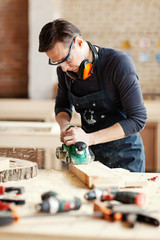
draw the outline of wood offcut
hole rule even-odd
[[[14,158],[10,158],[0,157],[0,182],[15,181],[28,179],[32,178],[36,176],[38,171],[38,166],[36,162],[26,161],[28,160],[22,160]]]

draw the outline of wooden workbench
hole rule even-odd
[[[30,239],[35,240],[39,239],[40,240],[58,239],[67,240],[86,240],[88,239],[93,240],[95,239],[100,240],[104,239],[109,240],[156,240],[160,239],[160,227],[155,227],[141,223],[137,223],[134,229],[127,228],[120,222],[116,222],[110,223],[98,217],[93,216],[93,207],[92,203],[87,203],[83,197],[88,190],[88,188],[70,172],[66,170],[61,171],[51,170],[39,170],[38,176],[32,179],[19,181],[20,182],[7,182],[4,186],[24,186],[26,191],[21,197],[26,199],[26,205],[17,208],[20,218],[19,222],[12,224],[12,225],[0,228],[0,238],[4,240],[26,240]],[[37,216],[34,211],[34,205],[41,202],[41,194],[50,190],[58,192],[58,197],[62,199],[71,199],[76,196],[81,198],[83,205],[78,211],[74,211],[67,213],[63,213],[53,216],[46,215],[42,216]],[[141,189],[134,189],[134,191],[140,191],[146,193],[147,201],[144,208],[153,212],[156,216],[160,216],[160,180],[153,182],[147,180],[150,176],[155,176],[155,173],[133,173],[134,177],[148,181],[148,185]],[[160,179],[160,174],[158,174]]]

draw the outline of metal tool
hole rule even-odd
[[[13,203],[17,205],[23,205],[25,204],[25,200],[19,199],[9,199],[5,197],[7,197],[14,194],[19,195],[21,195],[25,191],[24,187],[10,187],[0,186],[0,201],[3,202],[9,203]]]
[[[45,193],[41,196],[42,198],[42,203],[36,205],[36,210],[39,212],[47,212],[53,214],[55,214],[59,212],[65,212],[73,210],[78,210],[81,206],[81,201],[80,199],[76,197],[72,200],[61,200],[56,197],[56,193],[54,192],[48,191],[50,192]]]
[[[11,199],[3,198],[5,199],[1,199],[0,201],[6,203],[14,203],[16,205],[24,205],[25,204],[25,200],[23,199]]]
[[[87,164],[93,161],[94,161],[94,155],[90,148],[83,142],[78,142],[74,144],[76,145],[72,145],[68,146],[64,144],[62,144],[62,147],[57,147],[56,152],[56,157],[59,159],[64,161],[68,163],[77,164]]]
[[[105,220],[112,221],[122,221],[127,223],[128,227],[133,228],[135,224],[137,221],[149,224],[155,226],[159,226],[160,224],[159,218],[158,220],[157,218],[150,216],[150,214],[146,211],[144,210],[140,207],[134,204],[129,204],[131,205],[126,204],[110,205],[106,206],[105,204],[98,200],[95,200],[94,203],[94,212],[101,212],[103,213],[103,217]]]
[[[104,201],[108,201],[115,200],[123,203],[130,204],[135,204],[139,206],[143,206],[145,202],[145,195],[142,193],[135,192],[131,191],[118,191],[118,188],[114,187],[110,187],[112,188],[100,189],[95,189],[88,192],[84,195],[84,198],[89,201],[96,199],[99,200]]]
[[[18,221],[19,218],[16,212],[12,206],[8,203],[4,203],[0,201],[0,226],[3,226],[8,225],[16,221]]]
[[[12,194],[20,195],[20,194],[24,193],[24,187],[10,187],[0,186],[0,199],[1,199]]]

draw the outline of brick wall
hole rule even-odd
[[[160,40],[160,0],[86,0],[63,0],[63,17],[78,26],[81,30],[84,38],[98,45],[123,50],[129,52],[132,56],[135,63],[140,80],[142,91],[145,96],[152,96],[156,95],[160,96],[160,64],[156,61],[155,57],[158,52],[160,53],[160,49],[157,45]],[[151,43],[150,47],[146,49],[141,49],[139,46],[139,42],[142,37],[148,37]],[[142,64],[139,60],[139,56],[142,52],[146,52],[149,56],[148,62]],[[127,40],[131,43],[131,48],[127,50],[122,47],[123,42]]]
[[[28,0],[0,0],[0,60],[0,97],[15,97],[19,98],[27,97],[28,71]]]

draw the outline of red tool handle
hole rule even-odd
[[[114,201],[115,200],[119,201],[123,203],[135,204],[139,206],[143,206],[145,202],[145,195],[143,193],[131,192],[127,191],[125,193],[125,191],[123,192],[119,191],[121,192],[117,192],[114,197]]]
[[[5,192],[5,187],[4,186],[0,186],[0,195],[3,195]]]

